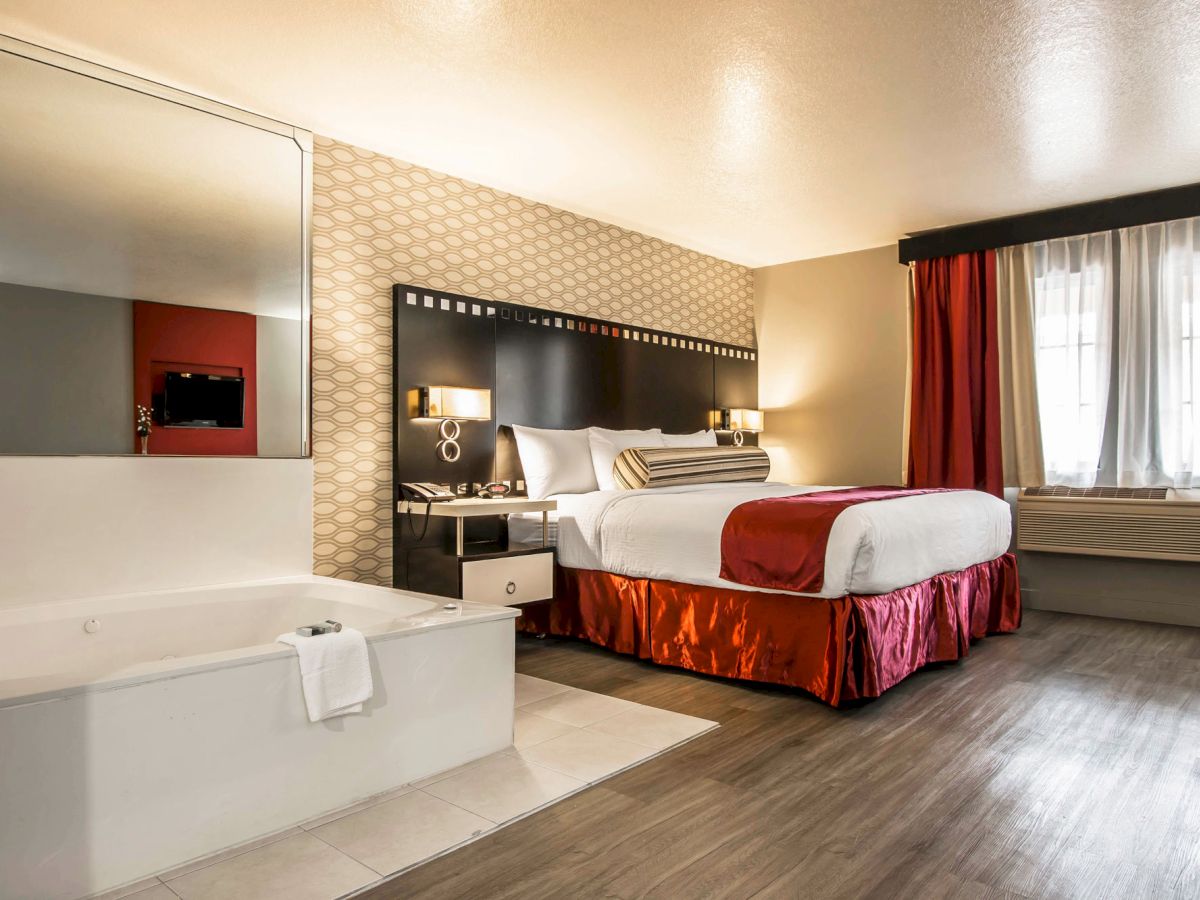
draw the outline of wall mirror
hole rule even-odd
[[[0,454],[162,454],[296,457],[308,454],[311,140],[308,132],[0,36],[0,386]]]

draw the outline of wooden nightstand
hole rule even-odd
[[[399,515],[411,514],[418,519],[427,515],[456,519],[454,551],[430,546],[411,551],[408,561],[408,589],[493,605],[512,606],[552,599],[554,548],[548,544],[548,514],[556,509],[556,501],[518,498],[490,500],[468,498],[430,504],[402,501],[396,505]],[[542,514],[542,543],[535,544],[483,542],[464,543],[464,520],[469,517],[492,516],[538,512]]]

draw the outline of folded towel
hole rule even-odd
[[[311,722],[362,711],[362,703],[371,698],[373,689],[366,642],[362,632],[344,626],[341,631],[306,637],[291,633],[280,635],[276,641],[294,646],[298,653],[303,692],[308,715]]]

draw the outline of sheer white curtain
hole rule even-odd
[[[1200,433],[1197,406],[1200,399],[1200,246],[1200,218],[1120,229],[1119,363],[1117,388],[1119,413],[1116,448],[1116,472],[1121,486],[1200,486]]]
[[[1112,345],[1113,297],[1112,234],[1107,232],[1034,243],[1034,337],[1038,401],[1047,483],[1085,486],[1095,484],[1101,460],[1109,395]]]

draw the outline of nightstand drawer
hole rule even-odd
[[[553,553],[546,552],[516,556],[461,562],[462,600],[503,606],[549,599],[553,597]]]

